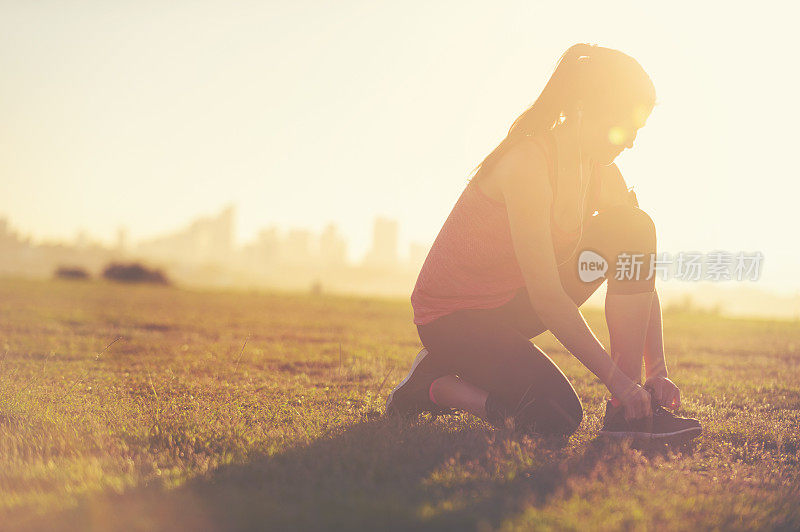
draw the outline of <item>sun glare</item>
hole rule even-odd
[[[625,129],[619,126],[612,126],[609,131],[609,140],[612,144],[617,145],[622,145],[625,141],[627,137]]]

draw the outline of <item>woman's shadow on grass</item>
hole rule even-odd
[[[258,456],[244,463],[222,466],[205,475],[193,478],[174,490],[158,486],[131,490],[119,495],[104,494],[84,499],[76,508],[31,525],[36,528],[81,530],[96,529],[154,530],[217,529],[367,529],[474,528],[482,523],[494,528],[529,506],[542,506],[571,477],[589,475],[598,462],[612,460],[620,452],[600,440],[592,440],[581,453],[569,455],[566,441],[535,437],[530,438],[508,431],[490,431],[485,425],[459,420],[415,423],[381,418],[354,424],[329,437],[270,456]]]

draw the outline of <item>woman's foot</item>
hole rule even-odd
[[[429,353],[427,349],[423,347],[416,356],[407,375],[390,393],[386,403],[385,412],[387,416],[401,415],[406,416],[411,416],[426,412],[437,415],[454,413],[452,409],[445,409],[434,403],[430,398],[430,387],[433,381],[442,375],[434,375],[427,372],[423,369],[418,369],[420,364]]]
[[[613,406],[611,401],[607,401],[603,427],[600,432],[601,435],[617,438],[629,438],[638,440],[661,441],[667,443],[682,443],[698,436],[703,432],[700,422],[696,419],[677,416],[657,403],[653,398],[651,404],[653,413],[651,417],[629,420],[625,419],[623,406]]]

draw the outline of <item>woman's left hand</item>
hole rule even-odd
[[[650,389],[653,396],[660,405],[666,408],[675,409],[679,408],[681,402],[679,389],[669,378],[662,376],[656,376],[650,378],[645,382],[644,387]]]

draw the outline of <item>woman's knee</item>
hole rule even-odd
[[[632,207],[628,215],[631,220],[630,225],[640,237],[643,244],[647,247],[648,251],[656,252],[656,229],[655,224],[650,215],[643,210],[637,207]]]
[[[596,220],[587,236],[586,246],[597,253],[605,260],[606,266],[603,276],[608,280],[608,292],[624,294],[641,292],[654,290],[655,279],[653,268],[657,247],[655,224],[649,214],[637,207],[628,205],[619,205],[602,211],[596,215]]]
[[[574,433],[579,427],[583,418],[583,410],[582,405],[578,397],[573,393],[558,397],[554,397],[550,396],[543,398],[543,408],[544,412],[541,412],[536,424],[536,430],[541,433],[562,434],[566,435]]]
[[[518,403],[518,407],[515,413],[515,425],[543,434],[570,434],[576,431],[583,419],[583,409],[580,399],[566,377],[554,364],[552,368],[539,368],[537,378],[532,379]]]

